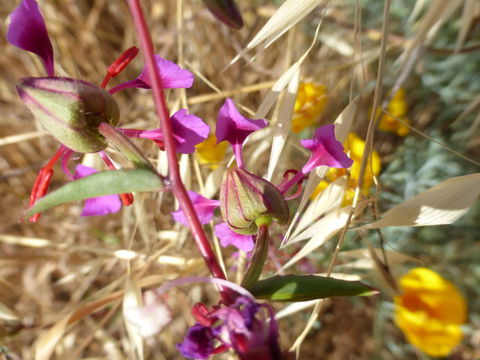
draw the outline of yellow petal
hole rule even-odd
[[[401,278],[399,283],[402,294],[394,298],[395,306],[395,322],[404,333],[410,343],[424,352],[432,356],[447,356],[463,337],[460,326],[466,321],[467,311],[466,301],[455,286],[430,269],[424,268],[415,268]]]
[[[209,164],[212,168],[216,168],[218,163],[220,163],[225,157],[226,151],[228,147],[228,142],[222,142],[216,145],[217,140],[214,134],[210,134],[208,138],[204,141],[196,146],[197,149],[196,154],[200,163],[203,164]]]

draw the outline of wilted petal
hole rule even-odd
[[[231,245],[236,247],[236,248],[245,252],[249,252],[253,250],[254,244],[253,237],[250,235],[245,235],[239,234],[231,230],[229,226],[225,223],[220,223],[214,227],[215,234],[220,240],[220,244],[224,247]]]
[[[268,122],[263,119],[256,120],[247,118],[241,115],[231,99],[227,99],[219,111],[216,130],[217,143],[224,141],[229,141],[232,145],[237,144],[242,144],[247,137],[252,133],[267,126]]]
[[[193,85],[194,77],[191,72],[180,67],[176,64],[157,55],[155,55],[155,61],[159,72],[162,88],[189,88]],[[109,90],[110,93],[114,93],[127,88],[138,88],[151,89],[151,84],[150,75],[146,65],[136,80],[134,80],[122,83]]]
[[[176,150],[181,153],[188,154],[195,152],[195,146],[203,141],[208,137],[210,130],[209,126],[201,120],[202,119],[192,114],[187,114],[187,110],[183,109],[179,109],[171,118],[173,130],[173,134],[176,141]]]
[[[48,76],[54,76],[54,65],[53,50],[46,27],[46,24],[35,0],[23,0],[17,8],[11,13],[11,22],[8,29],[7,36],[7,40],[13,45],[19,48],[33,53],[39,56],[43,63]]]
[[[201,224],[205,224],[209,223],[212,219],[214,214],[214,209],[219,207],[219,200],[214,200],[208,199],[197,193],[193,191],[188,191],[188,194]],[[185,226],[189,226],[188,222],[182,210],[180,209],[171,213],[175,221],[179,222]]]
[[[128,307],[124,309],[124,315],[127,321],[137,326],[142,337],[148,337],[154,335],[163,329],[172,319],[171,313],[167,306],[160,301],[155,293],[151,292],[146,292],[144,296],[145,306],[139,307]]]
[[[345,153],[342,144],[335,139],[334,124],[328,124],[317,129],[313,139],[300,141],[303,146],[312,152],[310,158],[302,169],[302,173],[306,174],[318,166],[327,166],[335,168],[349,168],[353,162]]]
[[[104,215],[117,212],[121,209],[121,202],[117,194],[113,194],[87,199],[85,200],[85,204],[83,209],[80,216],[91,216]],[[89,176],[97,172],[95,169],[79,164],[74,175],[74,179],[77,179]]]
[[[196,324],[189,329],[182,343],[176,345],[178,349],[182,355],[187,358],[198,359],[206,359],[210,356],[214,349],[214,340],[213,333],[211,328],[198,324]]]

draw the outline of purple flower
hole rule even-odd
[[[121,209],[121,202],[117,194],[113,194],[87,199],[85,200],[85,204],[83,209],[80,216],[91,216],[104,215],[117,212]],[[80,164],[76,166],[76,171],[73,177],[76,180],[93,174],[98,171],[94,169]]]
[[[300,184],[307,175],[315,168],[319,166],[325,166],[337,168],[348,168],[353,164],[353,160],[348,157],[345,153],[342,145],[335,137],[334,124],[329,124],[319,128],[315,131],[314,138],[307,140],[302,140],[301,143],[304,147],[312,152],[310,158],[302,168],[293,178],[283,183],[279,187],[279,189],[282,194],[286,194],[293,185]]]
[[[190,71],[183,69],[171,61],[162,58],[158,55],[155,55],[156,66],[158,67],[161,83],[163,88],[190,88],[193,84],[194,79],[193,75]],[[134,80],[122,83],[110,89],[110,93],[114,93],[127,88],[137,88],[150,89],[151,87],[150,76],[146,65],[140,75]]]
[[[203,141],[208,137],[210,130],[209,126],[198,117],[192,114],[187,114],[187,110],[181,109],[171,116],[174,137],[176,144],[176,151],[180,153],[188,154],[192,153],[196,150],[195,146]],[[142,138],[154,140],[155,142],[163,144],[164,137],[161,129],[149,130],[125,129],[120,129],[125,136]]]
[[[243,162],[241,153],[242,145],[246,138],[252,133],[267,126],[268,122],[263,119],[256,120],[247,118],[241,115],[231,99],[226,99],[218,114],[216,132],[217,144],[223,141],[227,141],[231,144],[237,161],[238,167],[243,168]]]
[[[214,212],[215,208],[219,207],[219,200],[214,200],[208,199],[197,193],[193,191],[188,191],[188,194],[193,205],[196,211],[198,217],[201,224],[206,224],[210,222],[214,216]],[[188,222],[182,210],[180,209],[172,213],[173,218],[178,222],[185,226],[189,226]]]
[[[349,168],[353,162],[345,153],[342,145],[335,137],[334,124],[329,124],[319,128],[315,131],[314,138],[310,140],[302,140],[301,143],[304,147],[312,152],[310,158],[304,166],[301,171],[303,174],[307,174],[315,168],[319,166],[326,166],[336,168]]]
[[[19,48],[33,53],[39,56],[44,66],[48,76],[54,76],[54,63],[53,50],[46,27],[46,24],[35,0],[23,0],[17,8],[11,13],[11,22],[8,29],[7,36],[7,40],[13,45]]]
[[[210,327],[205,326],[198,324],[194,324],[188,331],[182,343],[176,345],[183,357],[194,359],[207,359],[212,353],[214,349],[213,347],[214,341],[212,330]]]
[[[257,303],[246,297],[240,296],[233,305],[216,307],[208,313],[193,312],[193,315],[198,317],[198,321],[188,332],[183,342],[177,346],[185,357],[198,359],[205,359],[211,355],[230,348],[234,350],[241,360],[281,360],[282,356],[278,341],[278,328],[274,316],[273,309],[268,305]],[[216,341],[220,345],[214,349]]]
[[[224,247],[231,245],[235,246],[238,249],[248,253],[248,252],[252,251],[254,247],[254,243],[252,235],[245,235],[239,234],[231,230],[229,226],[225,223],[222,223],[215,225],[214,230],[215,234],[220,240],[220,244]]]

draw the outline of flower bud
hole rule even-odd
[[[227,170],[224,177],[220,192],[220,205],[222,217],[232,230],[240,234],[249,235],[257,233],[258,221],[265,222],[273,219],[281,225],[285,224],[288,220],[289,216],[289,211],[288,206],[283,196],[273,184],[264,179],[237,167],[234,167]]]
[[[113,97],[103,89],[90,83],[81,80],[59,77],[53,77],[31,78],[23,78],[17,86],[17,90],[21,98],[49,133],[65,146],[75,151],[83,153],[93,153],[104,149],[108,145],[105,139],[98,131],[98,126],[102,121],[115,126],[119,120],[119,109]]]

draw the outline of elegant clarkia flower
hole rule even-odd
[[[378,126],[380,130],[389,132],[393,132],[400,136],[405,136],[409,134],[410,130],[406,125],[400,122],[393,117],[399,118],[399,119],[408,124],[412,123],[407,116],[408,109],[406,99],[405,88],[400,88],[394,95],[391,100],[387,107],[387,111],[394,116],[394,117],[384,113],[381,117],[380,121]]]
[[[294,114],[292,120],[292,130],[294,133],[298,133],[306,128],[310,128],[317,124],[320,116],[324,110],[328,99],[327,94],[327,90],[325,86],[309,82],[310,83],[300,83],[298,90],[294,110]]]
[[[244,235],[255,235],[260,225],[269,225],[273,220],[281,225],[287,224],[289,216],[289,209],[286,201],[299,195],[298,190],[292,197],[285,196],[294,185],[300,185],[312,170],[319,166],[327,166],[339,168],[349,168],[352,164],[352,160],[344,153],[342,144],[335,139],[334,124],[324,126],[316,130],[313,139],[302,140],[301,144],[311,152],[310,158],[299,171],[292,170],[294,176],[290,179],[285,179],[278,187],[265,179],[246,170],[242,158],[242,147],[245,140],[250,134],[265,127],[268,123],[262,119],[255,120],[246,118],[242,116],[231,99],[227,99],[219,112],[216,132],[217,142],[227,141],[231,144],[236,161],[237,166],[230,167],[225,173],[220,190],[220,198],[219,202],[223,223],[216,226],[215,231],[223,246],[232,245],[244,251],[252,250],[255,237]],[[213,200],[203,199],[199,196],[191,197],[200,219],[207,219],[206,223],[213,218],[214,203],[206,203]],[[179,210],[173,214],[176,220],[185,224],[183,213]],[[206,217],[205,210],[209,212]],[[228,232],[225,226],[229,228]]]
[[[401,295],[395,297],[395,323],[403,332],[410,343],[428,355],[437,357],[446,356],[459,344],[463,337],[461,326],[466,322],[467,312],[466,301],[454,284],[446,280],[432,270],[425,268],[414,268],[401,278],[399,282]]]
[[[345,150],[349,155],[353,161],[349,171],[350,175],[346,190],[344,201],[344,205],[351,204],[353,199],[354,191],[357,185],[360,173],[361,161],[365,147],[365,143],[359,136],[354,133],[350,133],[345,142]],[[373,177],[379,175],[381,170],[381,160],[379,155],[374,149],[371,154],[371,158],[367,162],[362,191],[363,195],[367,196],[373,183]],[[345,169],[337,168],[330,168],[325,180],[321,181],[313,193],[311,197],[314,198],[332,182],[342,176],[345,176],[347,173]]]
[[[207,359],[209,356],[233,349],[241,360],[279,360],[284,359],[278,343],[278,327],[274,317],[273,309],[269,305],[257,303],[247,297],[241,296],[231,306],[217,306],[210,310],[204,304],[196,304],[192,311],[197,323],[190,328],[182,343],[176,345],[184,357],[194,359]]]
[[[53,49],[43,17],[35,0],[23,0],[12,13],[7,35],[7,39],[12,45],[35,54],[41,59],[48,77],[28,78],[21,79],[17,87],[20,97],[44,127],[62,144],[57,152],[39,174],[30,198],[30,206],[47,192],[55,162],[63,157],[62,168],[71,177],[66,167],[66,163],[74,151],[81,153],[98,153],[110,169],[116,168],[103,150],[107,147],[107,140],[99,131],[99,126],[103,123],[114,126],[118,124],[120,117],[118,106],[112,94],[127,88],[150,88],[150,77],[146,67],[136,79],[116,86],[107,91],[105,89],[110,79],[116,77],[137,55],[138,49],[133,47],[124,52],[108,69],[102,84],[98,86],[82,80],[55,76]],[[195,151],[195,146],[208,137],[209,127],[199,118],[182,109],[172,116],[174,134],[178,152],[191,153]],[[163,59],[157,55],[155,59],[163,88],[175,88],[192,87],[193,75],[170,61]],[[162,148],[163,144],[163,135],[160,129],[153,130],[119,129],[125,136],[152,139]],[[102,201],[97,201],[98,206],[91,206],[89,211],[81,212],[85,215],[96,215],[105,214],[105,207],[101,206]],[[130,193],[121,195],[123,204],[128,205],[134,200]],[[30,219],[35,222],[40,214],[36,214]]]

